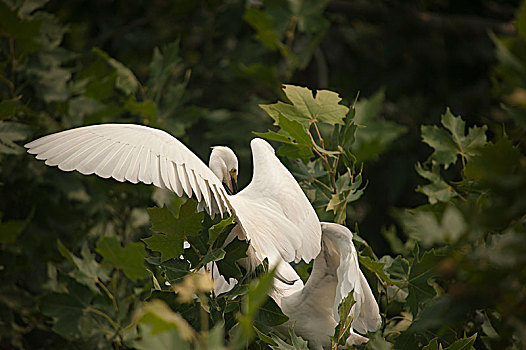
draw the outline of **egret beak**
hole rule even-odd
[[[234,173],[230,175],[232,176],[231,177],[232,191],[233,193],[231,194],[236,194],[238,190],[237,187],[237,175],[238,174]]]

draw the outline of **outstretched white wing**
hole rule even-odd
[[[378,329],[381,323],[381,319],[378,306],[366,279],[365,278],[359,267],[358,257],[352,241],[352,233],[344,226],[332,223],[326,223],[322,223],[323,239],[329,238],[333,243],[335,247],[339,250],[340,260],[337,270],[338,284],[337,282],[336,292],[333,309],[333,314],[336,321],[339,321],[338,306],[342,300],[350,292],[354,289],[354,297],[356,302],[350,311],[353,316],[352,328],[361,333],[365,333]],[[351,332],[350,338],[355,338],[357,344],[363,341],[362,337]],[[348,344],[353,344],[353,339],[347,339]]]
[[[276,156],[273,148],[265,140],[255,138],[251,142],[254,172],[251,183],[244,189],[234,196],[229,197],[230,202],[242,227],[244,232],[254,248],[256,256],[259,261],[268,258],[271,265],[276,265],[282,258],[285,262],[304,260],[308,262],[316,257],[320,251],[321,237],[321,230],[318,218],[312,206],[301,189],[298,183]]]
[[[212,171],[193,153],[185,145],[164,131],[134,124],[103,124],[77,128],[42,137],[25,145],[30,154],[36,154],[37,159],[46,160],[45,165],[58,166],[61,170],[68,171],[76,170],[85,175],[94,173],[103,178],[111,177],[119,181],[141,182],[172,190],[179,196],[185,193],[190,197],[194,194],[198,201],[205,206],[210,213],[230,213],[230,207],[224,187]]]

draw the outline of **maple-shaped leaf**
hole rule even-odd
[[[467,136],[465,132],[465,123],[461,117],[455,117],[448,108],[441,118],[441,122],[445,129],[434,126],[421,126],[422,140],[435,150],[431,157],[431,159],[443,165],[446,170],[450,165],[455,163],[459,154],[462,158],[463,164],[477,153],[478,149],[486,144],[486,126],[480,127],[475,126],[468,129]]]
[[[410,268],[408,280],[408,291],[407,304],[413,316],[416,316],[422,304],[434,297],[436,293],[435,289],[429,284],[429,280],[437,276],[437,267],[439,263],[443,258],[438,252],[433,249],[425,252],[421,258],[415,258]]]
[[[167,207],[157,208],[148,208],[152,224],[151,231],[162,233],[156,234],[142,240],[146,243],[148,248],[161,253],[161,262],[180,256],[183,252],[183,244],[185,237],[198,235],[201,228],[201,223],[204,216],[203,212],[197,213],[196,210],[197,203],[192,200],[188,200],[180,207],[178,216],[174,215]]]
[[[281,156],[285,156],[292,159],[301,159],[306,162],[313,157],[312,148],[315,147],[311,137],[302,124],[294,120],[289,119],[282,114],[278,112],[278,123],[280,127],[280,131],[278,132],[269,131],[266,133],[254,133],[257,135],[266,139],[280,142],[285,144],[278,150],[277,154]]]
[[[418,174],[422,177],[431,182],[431,183],[426,185],[418,186],[417,191],[422,193],[426,195],[430,204],[434,204],[438,202],[448,202],[452,198],[458,195],[456,191],[441,177],[440,172],[440,168],[438,164],[433,164],[431,170],[425,168],[419,163],[417,163],[415,168]]]
[[[240,240],[236,238],[234,240],[224,247],[225,255],[224,259],[219,260],[216,264],[220,272],[227,280],[230,278],[242,278],[242,273],[237,263],[238,260],[247,257],[246,252],[248,248],[248,241]]]
[[[337,93],[326,90],[318,90],[314,98],[312,91],[304,87],[289,85],[284,85],[284,93],[292,104],[281,102],[268,105],[260,105],[275,121],[279,126],[280,122],[280,114],[286,117],[286,119],[298,122],[307,130],[311,124],[315,122],[326,123],[332,125],[339,124],[343,125],[346,115],[350,109],[345,106],[338,103],[342,100]]]
[[[132,243],[124,247],[122,247],[119,241],[114,237],[102,237],[97,241],[96,250],[103,258],[102,264],[111,266],[122,271],[130,280],[134,281],[145,278],[149,276],[148,272],[144,265],[144,258],[148,256],[142,243]]]
[[[109,278],[109,273],[108,268],[101,265],[95,259],[95,255],[90,252],[86,244],[83,245],[81,251],[81,258],[76,256],[64,246],[60,240],[57,240],[58,249],[62,256],[69,260],[75,268],[69,275],[78,282],[88,287],[93,291],[97,293],[101,293],[97,286],[97,282],[99,281],[106,282]]]

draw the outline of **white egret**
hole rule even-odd
[[[275,155],[274,150],[270,144],[259,138],[251,140],[254,170],[251,183],[239,193],[235,193],[238,168],[238,161],[233,151],[226,147],[215,147],[211,154],[208,167],[180,141],[163,131],[145,126],[129,124],[100,124],[72,129],[42,137],[25,145],[29,152],[50,166],[55,166],[64,171],[76,170],[85,175],[94,174],[104,178],[111,177],[119,181],[140,182],[171,190],[178,196],[185,194],[190,197],[194,195],[202,208],[206,209],[211,215],[229,213],[235,215],[238,228],[235,232],[239,239],[250,240],[249,257],[249,268],[258,264],[267,258],[272,266],[283,260],[287,262],[304,260],[308,262],[319,254],[321,241],[321,230],[317,215],[295,179]]]
[[[282,311],[290,318],[280,329],[293,324],[296,334],[308,341],[309,349],[316,350],[326,349],[330,347],[330,337],[334,334],[335,328],[339,321],[338,307],[343,298],[352,290],[356,301],[350,312],[353,317],[350,335],[345,342],[350,345],[355,345],[367,342],[367,338],[354,332],[366,333],[377,330],[381,323],[381,319],[378,306],[366,279],[360,269],[356,251],[352,242],[352,233],[344,226],[332,223],[322,223],[322,245],[320,253],[314,260],[312,272],[304,286],[300,281],[291,286],[276,280],[275,282],[282,294],[280,302]]]

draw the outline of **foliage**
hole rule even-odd
[[[272,328],[288,320],[268,294],[274,274],[264,264],[249,275],[238,261],[246,256],[247,243],[236,239],[224,244],[234,224],[233,217],[213,218],[196,210],[196,203],[158,189],[67,173],[45,166],[24,154],[23,143],[40,135],[91,123],[132,122],[161,128],[177,136],[204,158],[208,145],[224,143],[239,151],[242,169],[249,169],[248,141],[251,131],[275,143],[279,156],[296,177],[321,219],[354,226],[360,264],[380,305],[383,324],[360,349],[519,349],[524,347],[525,253],[526,173],[524,140],[526,107],[526,5],[518,7],[515,34],[494,23],[486,26],[483,18],[470,22],[458,16],[446,17],[442,2],[423,1],[419,6],[429,12],[419,12],[396,1],[374,3],[326,1],[201,2],[149,4],[92,15],[99,4],[1,0],[0,5],[0,271],[0,348],[173,349],[305,349],[308,344],[291,329],[285,335]],[[458,45],[464,55],[477,51],[490,68],[493,102],[484,83],[474,101],[459,92],[444,94],[452,86],[465,88],[473,82],[468,72],[452,84],[441,79],[446,67],[478,66],[460,54],[444,64],[416,55],[431,44],[436,57],[453,48],[443,46],[456,35],[453,28],[472,34],[471,49]],[[342,302],[333,345],[342,344],[353,318],[345,316],[353,303],[352,294]],[[215,296],[208,270],[213,262],[223,277],[238,281],[232,290]],[[381,18],[387,9],[388,18],[405,25],[392,28],[371,17],[372,12]],[[488,8],[500,8],[503,18],[516,6],[491,4]],[[308,276],[309,264],[294,265],[303,278]],[[449,103],[438,126],[436,111]],[[407,36],[432,31],[434,39]],[[486,58],[491,39],[495,46],[495,57]],[[135,10],[148,24],[132,21]],[[291,81],[320,88],[314,89],[283,83]],[[394,60],[394,69],[376,61]],[[389,41],[394,37],[403,38],[402,45]],[[399,65],[401,55],[412,64]]]

